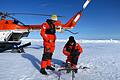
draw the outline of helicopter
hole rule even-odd
[[[42,26],[42,24],[38,25],[25,25],[25,24],[14,17],[11,15],[31,15],[46,16],[50,16],[52,15],[45,14],[41,14],[25,13],[14,13],[0,12],[1,19],[0,22],[0,52],[3,52],[7,50],[10,50],[20,52],[18,53],[24,52],[24,49],[23,48],[28,46],[31,45],[31,42],[25,43],[26,44],[21,44],[21,43],[20,39],[24,37],[28,37],[29,33],[32,31],[36,30],[40,30]],[[67,22],[64,24],[61,23],[61,21],[57,21],[55,22],[56,30],[56,31],[60,32],[67,31],[73,34],[78,34],[71,31],[69,30],[73,28],[74,28],[77,23],[80,19],[80,17],[81,17],[84,10],[90,2],[90,0],[87,0],[84,4],[82,10],[78,12],[69,19],[68,22]],[[10,20],[8,19],[8,20],[5,18],[11,18]],[[56,16],[59,17],[65,17],[63,16]]]

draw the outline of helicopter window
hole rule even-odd
[[[4,23],[6,24],[10,24],[13,23],[12,20],[8,20]]]
[[[16,24],[18,24],[20,22],[16,20],[15,19],[13,23]]]

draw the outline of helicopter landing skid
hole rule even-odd
[[[13,51],[20,53],[24,52],[24,48],[31,45],[31,42],[28,42],[28,43],[20,45],[20,46],[13,47],[12,50]]]
[[[14,41],[12,42],[0,42],[0,53],[5,51],[8,50],[12,50],[12,52],[15,52],[20,53],[24,52],[24,47],[30,46],[31,44],[31,42],[29,42],[25,44],[20,45],[21,43],[22,42]]]

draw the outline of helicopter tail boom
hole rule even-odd
[[[91,1],[92,0],[87,0],[84,4],[82,10],[75,14],[67,23],[63,25],[63,28],[72,29],[74,26],[75,28],[75,26],[80,19],[80,17],[81,17],[83,12],[88,5]]]

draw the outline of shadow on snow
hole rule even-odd
[[[53,58],[52,60],[53,64],[56,64],[62,67],[65,65],[65,62],[61,60]]]
[[[39,71],[40,71],[40,63],[42,62],[33,55],[26,53],[25,54],[21,54],[22,57],[28,59],[30,62],[31,60],[32,65]],[[56,64],[62,67],[64,66],[65,62],[61,60],[53,58],[52,60],[53,64]]]
[[[43,46],[39,46],[35,45],[37,46],[29,46],[28,48],[36,49],[40,49],[45,48]]]
[[[40,70],[40,65],[41,61],[34,56],[30,54],[26,53],[25,54],[21,54],[21,56],[29,60],[29,62],[30,60],[32,64],[39,72]]]

